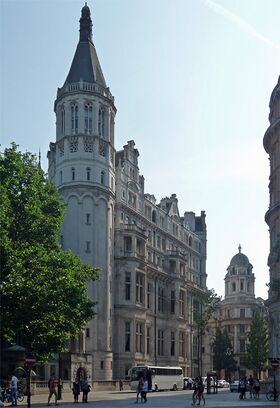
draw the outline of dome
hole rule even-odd
[[[238,248],[240,252],[233,256],[233,257],[230,262],[230,266],[241,266],[246,267],[250,265],[250,263],[248,258],[245,254],[241,253],[241,248],[240,244]]]

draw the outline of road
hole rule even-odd
[[[259,400],[248,399],[239,401],[237,393],[231,393],[227,390],[222,390],[217,394],[205,395],[206,401],[206,407],[213,408],[240,408],[251,407],[249,408],[271,407],[280,408],[280,402],[271,402],[267,401],[265,395],[261,395]],[[106,391],[94,391],[89,393],[89,401],[86,408],[122,408],[134,406],[145,405],[140,403],[135,404],[136,394],[132,392]],[[191,407],[191,397],[192,391],[171,391],[167,392],[149,393],[146,406],[150,408],[184,408]],[[46,407],[48,394],[32,395],[31,407],[37,408]],[[59,401],[60,408],[76,408],[76,404],[73,403],[73,397],[71,393],[63,393],[63,401]],[[26,398],[23,403],[19,404],[22,408],[26,407]],[[51,407],[55,408],[54,400]]]

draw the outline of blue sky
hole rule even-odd
[[[263,135],[268,126],[269,98],[280,73],[280,32],[279,28],[280,2],[276,0],[88,0],[92,14],[94,41],[106,81],[114,96],[118,111],[116,119],[116,148],[120,149],[129,140],[133,139],[140,153],[139,162],[140,171],[145,177],[145,191],[156,195],[157,201],[176,192],[181,214],[185,211],[206,211],[208,231],[208,286],[215,289],[218,294],[224,295],[224,277],[232,256],[237,253],[239,243],[253,265],[256,278],[256,295],[266,298],[268,277],[267,259],[269,244],[268,229],[263,219],[268,206],[269,161],[262,144]],[[14,140],[23,149],[37,153],[41,148],[43,169],[47,171],[46,155],[49,143],[55,140],[55,119],[53,108],[57,87],[62,86],[69,70],[78,40],[80,11],[85,2],[74,0],[0,0],[1,14],[0,42],[1,46],[1,114],[0,128],[2,149]]]

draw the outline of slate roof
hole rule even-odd
[[[104,87],[107,87],[97,55],[95,48],[92,42],[88,40],[89,41],[80,41],[77,46],[77,47],[71,66],[70,70],[67,77],[64,85],[78,82],[82,79],[84,81],[92,83],[96,83]]]

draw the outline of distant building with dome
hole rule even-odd
[[[241,245],[239,245],[237,254],[232,257],[225,276],[225,296],[219,307],[215,317],[212,322],[213,335],[217,327],[228,332],[230,338],[233,346],[234,353],[234,357],[237,363],[237,372],[231,373],[231,377],[239,378],[253,373],[245,367],[245,360],[248,335],[251,326],[254,313],[259,312],[264,315],[265,309],[263,299],[255,297],[255,277],[252,271],[253,267],[248,258],[242,251]]]

